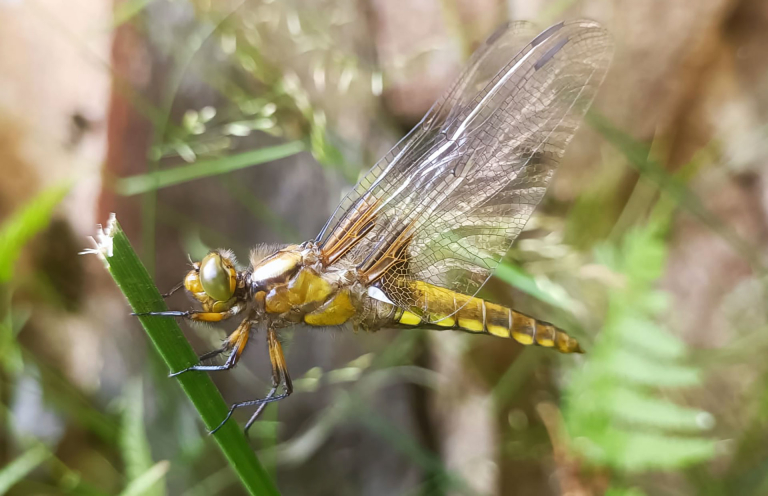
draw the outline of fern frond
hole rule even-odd
[[[670,470],[708,459],[714,455],[714,441],[704,436],[703,431],[712,426],[711,416],[703,411],[673,403],[660,390],[668,394],[675,388],[692,387],[701,383],[698,370],[684,363],[686,352],[685,345],[666,330],[659,322],[659,317],[668,307],[667,295],[654,287],[662,274],[666,258],[666,251],[659,229],[651,225],[630,231],[619,246],[602,245],[597,251],[598,260],[619,275],[622,283],[611,291],[605,326],[586,358],[584,366],[574,374],[565,392],[564,420],[575,451],[592,465],[629,473],[652,469]]]

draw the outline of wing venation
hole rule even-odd
[[[407,290],[409,280],[417,280],[474,296],[496,268],[542,198],[566,148],[606,74],[612,55],[612,39],[596,22],[582,20],[556,24],[534,37],[529,23],[512,23],[502,27],[477,51],[450,90],[433,107],[421,122],[380,161],[378,162],[342,202],[317,239],[320,244],[340,236],[335,231],[349,225],[347,212],[364,196],[373,207],[375,223],[343,257],[355,264],[376,259],[379,251],[387,249],[377,241],[394,238],[407,227],[410,234],[406,263],[401,263],[381,280],[382,288],[397,306],[418,311],[420,298]]]

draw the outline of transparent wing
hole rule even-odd
[[[352,207],[373,185],[376,180],[392,183],[397,181],[419,165],[416,161],[406,159],[414,155],[410,151],[429,146],[442,125],[452,112],[469,104],[490,79],[538,33],[538,29],[530,22],[523,21],[507,22],[499,27],[473,54],[460,75],[439,100],[435,102],[420,122],[383,157],[375,164],[341,202],[315,240],[321,242],[329,238],[342,223]]]
[[[367,228],[364,240],[343,256],[353,263],[363,263],[406,229],[412,234],[405,261],[381,281],[383,289],[394,303],[404,308],[426,310],[427,304],[406,282],[418,280],[473,296],[489,278],[541,199],[556,168],[605,75],[612,56],[612,42],[607,32],[594,22],[582,20],[552,25],[520,50],[514,24],[495,32],[482,48],[448,94],[436,104],[424,120],[373,169],[343,201],[329,225],[342,225],[344,217],[361,198],[375,210],[375,224]]]

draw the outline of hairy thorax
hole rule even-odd
[[[315,326],[333,326],[343,324],[356,314],[356,302],[360,297],[361,289],[354,267],[346,267],[340,264],[333,268],[323,267],[319,257],[319,251],[313,243],[306,243],[301,245],[290,245],[261,260],[251,260],[250,288],[254,298],[260,298],[260,294],[264,294],[264,311],[276,321],[287,324],[303,322]]]

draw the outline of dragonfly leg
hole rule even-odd
[[[228,370],[234,367],[239,360],[247,344],[250,334],[251,322],[250,318],[246,318],[238,327],[227,339],[221,348],[207,353],[199,357],[200,361],[216,356],[229,350],[233,350],[226,362],[222,365],[204,365],[200,364],[194,365],[180,371],[170,374],[169,377],[174,377],[186,372],[194,370],[201,371],[213,371]]]
[[[246,306],[241,304],[236,304],[231,308],[223,312],[184,311],[169,311],[153,312],[133,313],[130,315],[139,317],[146,316],[178,317],[182,317],[193,321],[214,322],[219,322],[230,318],[240,313]]]
[[[229,344],[231,340],[227,339],[222,347],[205,353],[199,356],[198,359],[201,362],[215,357],[230,350],[233,347]]]
[[[284,394],[279,397],[275,397],[279,384],[272,386],[269,392],[258,406],[257,409],[248,421],[244,427],[244,431],[247,437],[250,428],[255,422],[262,412],[270,402],[285,398],[288,394]]]
[[[217,431],[229,420],[236,409],[238,408],[257,405],[258,407],[255,413],[251,416],[244,429],[246,434],[268,403],[276,402],[289,396],[293,391],[292,381],[289,374],[281,345],[277,337],[276,331],[271,327],[267,334],[267,340],[269,351],[270,360],[272,365],[272,387],[269,393],[264,398],[236,403],[232,405],[223,421],[214,429],[209,434],[213,434]],[[282,384],[284,388],[282,394],[276,395],[278,388]]]
[[[198,361],[201,362],[215,357],[230,350],[229,340],[228,339],[221,348],[207,352],[203,354],[198,357]],[[192,367],[189,367],[178,372],[170,374],[169,377],[174,377],[184,372],[191,370],[199,370]]]
[[[168,292],[161,295],[163,298],[167,298],[171,296],[173,294],[180,289],[184,287],[184,281],[181,281],[176,285],[169,291]]]

